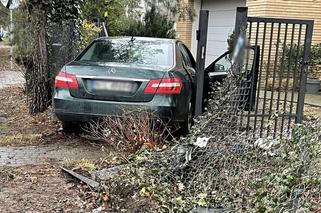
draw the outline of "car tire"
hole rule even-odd
[[[63,121],[62,124],[63,131],[66,133],[74,133],[78,132],[80,128],[79,124],[76,123]]]
[[[189,102],[188,112],[186,116],[186,120],[180,124],[180,131],[181,135],[185,136],[189,134],[191,130],[191,128],[193,124],[193,119],[194,115],[193,106],[191,102]]]

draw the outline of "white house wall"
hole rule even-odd
[[[235,23],[236,9],[238,7],[246,7],[246,0],[195,0],[194,5],[195,12],[201,10],[199,9],[209,10],[208,36],[207,43],[206,65],[208,65],[227,50],[227,40],[229,35],[233,33]],[[193,36],[192,43],[192,51],[195,57],[197,50],[196,31],[198,28],[198,24],[199,20],[198,13],[194,21],[193,25],[193,29],[192,36]]]

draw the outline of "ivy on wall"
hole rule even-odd
[[[28,8],[31,13],[33,9],[33,8],[37,7],[46,13],[48,20],[58,23],[58,22],[62,22],[66,20],[78,20],[80,16],[80,5],[82,4],[83,0],[29,0],[26,2]]]
[[[51,103],[53,88],[54,77],[58,68],[70,57],[59,55],[63,60],[57,62],[58,54],[54,53],[54,43],[58,34],[61,45],[59,48],[63,50],[64,53],[73,54],[74,50],[77,46],[75,38],[79,37],[80,15],[80,5],[83,0],[26,0],[25,5],[32,28],[31,31],[32,37],[31,66],[27,66],[26,79],[26,90],[28,94],[29,106],[29,113],[34,114],[45,111]]]

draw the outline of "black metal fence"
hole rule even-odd
[[[239,125],[257,138],[268,137],[286,137],[290,135],[291,125],[294,123],[301,123],[303,118],[304,101],[311,46],[313,27],[314,22],[310,20],[278,19],[274,18],[247,17],[247,8],[238,8],[237,13],[237,19],[242,19],[236,21],[236,28],[235,32],[237,36],[245,36],[249,46],[254,47],[254,52],[249,48],[245,52],[244,60],[242,62],[243,72],[247,73],[244,81],[243,90],[240,90],[242,96],[246,95],[250,106],[239,112],[240,118]],[[252,59],[249,55],[253,55]]]
[[[303,20],[272,18],[254,17],[248,17],[248,10],[246,7],[237,8],[235,30],[236,46],[239,38],[243,38],[247,47],[233,63],[234,69],[243,80],[239,86],[239,96],[234,100],[236,108],[233,112],[238,116],[238,125],[240,129],[245,130],[256,138],[268,137],[277,138],[287,137],[291,135],[291,126],[295,123],[301,123],[303,119],[304,103],[309,62],[314,21],[310,20]],[[198,34],[198,50],[197,59],[198,67],[197,85],[203,85],[206,44],[206,39],[208,16],[208,11],[201,11],[200,16],[200,22]],[[196,99],[196,116],[201,115],[201,101]],[[198,86],[197,91],[197,98],[202,99],[202,91]]]

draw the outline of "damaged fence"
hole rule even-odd
[[[112,207],[118,211],[125,211],[129,209],[134,212],[201,212],[205,209],[217,212],[316,212],[320,211],[321,202],[320,197],[321,192],[319,163],[321,127],[318,120],[308,122],[304,125],[296,124],[302,121],[308,56],[313,22],[254,18],[246,17],[245,26],[241,27],[239,34],[247,37],[245,47],[223,83],[215,86],[207,112],[196,120],[192,133],[177,144],[168,148],[156,151],[144,149],[132,157],[129,165],[123,165],[118,176],[104,182],[106,190],[111,196]],[[303,46],[304,54],[297,53],[295,58],[286,58],[286,54],[299,51],[293,40],[298,40],[298,44]],[[269,79],[272,78],[271,89],[269,87]],[[277,43],[274,47],[274,37]]]
[[[298,126],[293,129],[291,140],[285,140],[269,138],[263,138],[253,141],[251,133],[235,128],[241,116],[233,111],[246,108],[246,101],[236,107],[235,100],[239,99],[240,87],[243,83],[242,75],[235,75],[232,70],[225,82],[220,86],[212,96],[216,98],[210,102],[208,112],[197,120],[192,132],[189,137],[181,139],[180,143],[165,149],[156,151],[144,149],[133,156],[130,160],[130,164],[122,166],[118,176],[103,182],[108,193],[111,197],[112,208],[116,211],[149,212],[201,212],[202,208],[209,208],[213,211],[220,212],[317,212],[320,208],[320,171],[315,167],[320,151],[320,144],[319,140],[321,127],[317,121],[309,123],[305,126]]]

